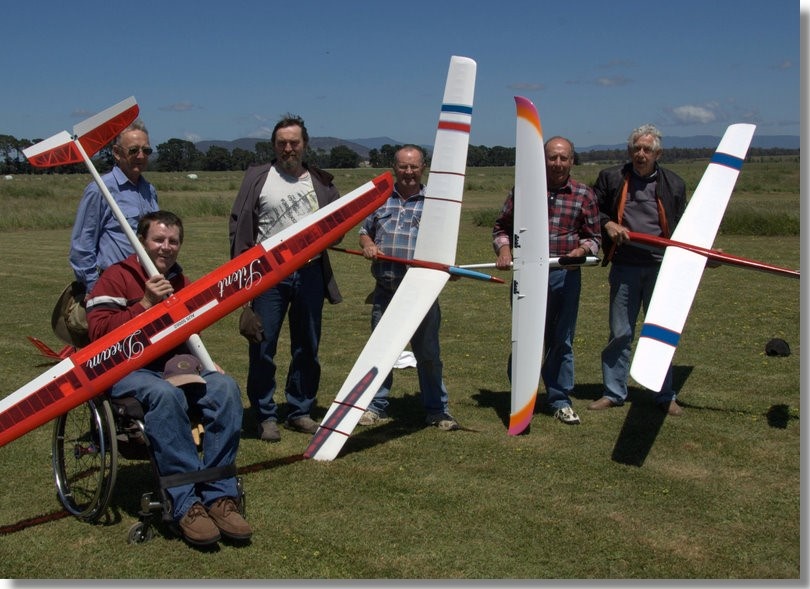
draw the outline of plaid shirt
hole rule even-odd
[[[424,185],[422,185],[418,194],[406,199],[400,196],[396,189],[383,205],[366,218],[359,231],[359,235],[368,235],[383,254],[406,259],[413,259],[424,202]],[[372,274],[380,285],[391,290],[395,289],[406,273],[407,265],[389,261],[375,260],[371,266]]]
[[[566,255],[578,247],[584,247],[591,256],[598,253],[601,241],[601,230],[598,205],[592,189],[588,186],[570,178],[562,188],[548,191],[549,245],[549,255],[553,257]],[[514,226],[514,188],[509,194],[493,227],[493,246],[496,254],[503,245],[511,245]]]

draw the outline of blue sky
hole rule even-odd
[[[312,136],[334,136],[346,139],[385,136],[404,142],[432,144],[450,55],[464,55],[478,62],[471,144],[514,146],[514,95],[526,96],[537,105],[546,135],[563,134],[580,146],[622,143],[634,127],[652,121],[666,136],[719,135],[733,122],[756,122],[758,135],[800,135],[800,5],[798,1],[704,0],[636,0],[503,1],[476,6],[455,0],[280,2],[273,0],[167,0],[126,3],[93,0],[70,2],[45,0],[17,3],[5,15],[0,69],[6,78],[0,97],[0,133],[31,139],[48,137],[130,96],[136,96],[154,146],[173,137],[191,140],[267,137],[278,117],[288,111],[302,115]]]

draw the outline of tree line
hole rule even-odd
[[[186,140],[172,138],[156,146],[156,155],[150,163],[150,168],[156,171],[176,172],[197,171],[243,171],[252,165],[271,161],[274,157],[272,142],[258,140],[253,151],[240,148],[229,149],[213,145],[203,152],[196,148],[195,144]],[[376,168],[389,168],[393,166],[395,153],[401,145],[384,144],[380,149],[370,149],[367,161],[347,146],[339,145],[329,150],[308,148],[304,159],[322,168],[354,168],[365,166]],[[86,169],[83,163],[40,170],[33,168],[24,157],[22,150],[42,140],[15,139],[12,135],[0,135],[0,174],[55,173],[85,173]],[[470,145],[468,149],[467,167],[510,167],[515,165],[515,147]],[[610,149],[575,152],[575,165],[593,162],[621,162],[627,159],[626,149]],[[664,161],[669,162],[710,158],[715,150],[711,148],[665,148]],[[799,149],[767,148],[749,148],[748,158],[786,155],[799,156]],[[94,163],[101,173],[111,169],[114,163],[110,144],[93,156]],[[430,156],[426,153],[426,164],[430,164]]]

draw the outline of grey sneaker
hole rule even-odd
[[[435,426],[439,429],[445,431],[451,431],[460,429],[459,423],[449,413],[440,413],[427,416],[426,423],[429,425]]]
[[[304,433],[313,434],[317,431],[319,424],[313,420],[308,416],[303,416],[292,420],[288,419],[285,423],[285,427],[290,430]]]
[[[261,440],[273,443],[278,442],[281,440],[280,432],[278,428],[277,423],[275,420],[268,419],[260,423],[258,429],[258,435]]]
[[[577,425],[581,423],[580,419],[571,406],[565,406],[555,412],[554,417],[566,424],[571,425]]]
[[[387,421],[387,417],[376,412],[371,410],[366,410],[362,415],[359,420],[357,425],[364,426],[369,426],[373,425],[378,424],[384,421]]]

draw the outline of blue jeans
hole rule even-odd
[[[581,288],[581,271],[560,268],[549,270],[549,278],[544,343],[544,355],[541,374],[548,395],[547,400],[550,407],[555,411],[571,404],[569,394],[574,390],[574,359],[573,344],[578,313]]]
[[[163,476],[194,472],[205,469],[234,464],[239,445],[243,411],[239,387],[231,377],[215,371],[205,371],[201,374],[208,385],[197,384],[187,385],[187,392],[162,379],[162,373],[141,368],[124,377],[111,388],[111,397],[118,398],[128,396],[136,398],[144,407],[144,429],[152,445],[159,472]],[[236,479],[232,477],[204,483],[188,484],[166,489],[172,500],[174,520],[178,521],[197,500],[207,507],[220,497],[238,497]],[[202,414],[201,422],[205,430],[203,438],[203,455],[201,459],[191,434],[191,426],[188,414],[189,406],[196,407]]]
[[[412,350],[417,363],[417,372],[423,406],[428,416],[448,412],[448,402],[449,396],[443,381],[443,366],[440,356],[439,331],[441,322],[441,312],[437,299],[430,308],[410,340]],[[393,291],[376,286],[373,295],[373,304],[371,318],[372,331],[375,329],[393,297]],[[369,410],[384,416],[389,404],[388,398],[393,382],[393,370],[387,376],[369,406]]]
[[[609,320],[610,332],[609,340],[601,355],[604,390],[603,395],[620,405],[625,402],[628,392],[627,384],[631,357],[631,347],[634,339],[636,322],[642,306],[646,315],[654,288],[660,266],[636,266],[617,264],[612,264],[609,274],[610,292]],[[667,403],[677,398],[673,386],[673,372],[670,364],[661,391],[655,395],[655,403]]]
[[[249,362],[247,382],[247,396],[259,422],[269,420],[278,421],[278,406],[274,399],[277,367],[274,359],[284,318],[288,315],[291,358],[286,380],[285,393],[289,408],[287,420],[308,416],[315,402],[319,385],[321,369],[318,354],[321,335],[324,288],[321,263],[318,259],[301,268],[287,277],[275,286],[254,299],[253,308],[262,321],[265,338],[260,344],[249,344]]]

